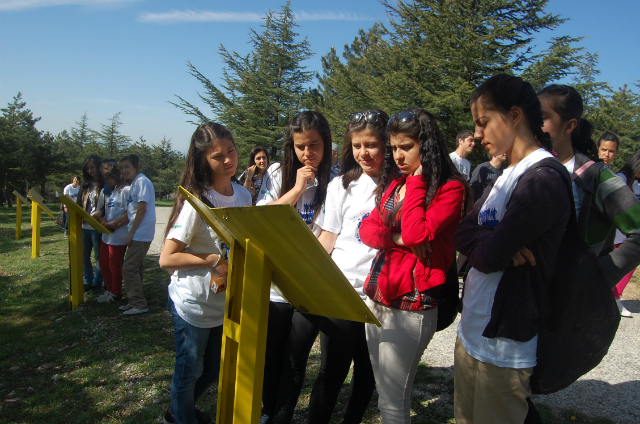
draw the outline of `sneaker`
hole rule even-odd
[[[208,414],[196,408],[196,416],[199,424],[212,424],[213,422],[212,417]],[[172,424],[176,422],[171,412],[170,407],[165,413],[163,417],[163,424]]]
[[[148,309],[137,309],[132,307],[127,310],[123,312],[123,315],[135,315],[144,313],[148,312]]]
[[[622,299],[622,298],[615,299],[618,306],[619,311],[622,317],[632,318],[632,313],[623,306],[621,301]]]
[[[273,421],[270,416],[266,415],[262,415],[260,419],[260,424],[272,424]]]
[[[107,303],[114,304],[119,303],[122,299],[122,295],[117,295],[111,294],[111,298],[107,300]]]
[[[108,291],[107,291],[96,299],[100,303],[107,303],[113,295]]]
[[[119,307],[119,310],[123,311],[127,311],[133,308],[133,305],[127,304]]]

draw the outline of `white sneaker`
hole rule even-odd
[[[262,415],[260,420],[260,424],[266,424],[272,422],[268,419],[271,418],[267,415]]]
[[[96,299],[100,303],[107,303],[113,296],[113,294],[111,292],[107,291]]]
[[[618,307],[620,313],[622,317],[632,318],[632,313],[623,306],[621,302],[622,299],[620,298],[616,299],[616,300]]]
[[[132,307],[122,313],[124,314],[122,315],[133,315],[140,314],[148,312],[148,309],[137,309]]]
[[[123,311],[127,311],[133,308],[133,305],[127,304],[119,307],[119,310]]]

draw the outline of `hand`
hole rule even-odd
[[[125,242],[126,245],[130,247],[132,243],[132,239],[133,235],[131,232],[127,235]]]
[[[432,252],[432,248],[430,242],[425,242],[424,244],[414,247],[411,248],[411,249],[413,253],[418,259],[422,259],[426,257]]]
[[[295,187],[303,193],[306,189],[308,183],[313,182],[316,176],[317,168],[307,165],[298,169],[297,172]]]
[[[513,266],[518,266],[523,265],[528,262],[531,266],[535,266],[536,262],[534,257],[531,251],[525,247],[524,247],[514,255],[513,260]]]
[[[399,246],[405,246],[404,241],[403,243],[402,237],[400,232],[393,231],[391,234],[391,238],[393,243]]]
[[[420,165],[413,174],[415,176],[422,175],[422,165]]]
[[[246,178],[249,180],[251,180],[255,173],[256,165],[254,165],[247,168],[247,174]]]

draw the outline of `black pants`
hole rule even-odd
[[[350,385],[348,403],[343,419],[343,423],[360,423],[367,408],[375,387],[375,380],[369,356],[365,333],[364,323],[350,321],[331,318],[323,318],[321,325],[321,348],[322,354],[321,367],[310,397],[308,424],[325,424],[329,422],[341,388],[348,373],[352,360],[354,364],[354,370]]]

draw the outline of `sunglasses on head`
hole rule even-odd
[[[403,123],[407,122],[411,120],[415,120],[416,116],[413,111],[407,111],[405,110],[392,115],[388,122],[388,126],[395,119],[393,118],[397,118],[399,123]]]
[[[358,112],[352,113],[348,116],[350,124],[355,124],[359,122],[363,119],[368,123],[375,124],[380,118],[380,112],[371,111],[369,112]]]

